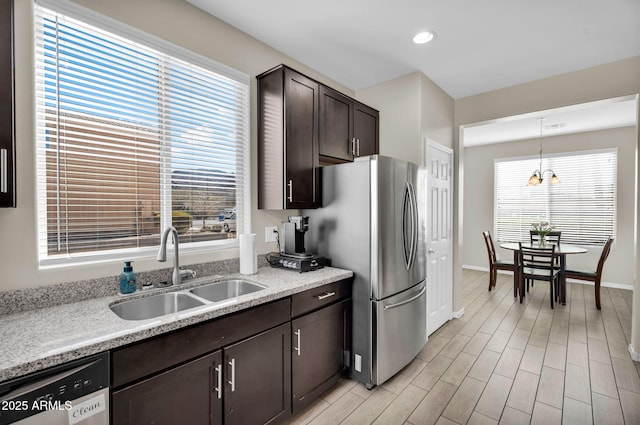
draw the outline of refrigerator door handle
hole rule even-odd
[[[413,257],[411,266],[413,266],[417,257],[418,252],[419,232],[419,216],[420,212],[418,208],[417,196],[415,191],[415,187],[411,183],[411,189],[413,202],[414,212],[414,228],[413,226],[414,234],[414,246]]]
[[[406,264],[407,270],[411,269],[415,261],[416,254],[417,248],[417,241],[418,237],[417,228],[418,221],[417,212],[417,206],[414,189],[412,183],[406,182],[406,188],[408,196],[409,205],[409,209],[411,217],[411,231],[410,250],[407,263]]]
[[[411,200],[410,189],[408,181],[405,185],[403,200],[402,221],[402,243],[404,258],[405,267],[408,271],[410,269],[411,257],[412,254],[413,240],[410,241],[410,245],[407,249],[407,237],[408,239],[407,230],[407,211],[412,214]]]
[[[426,291],[426,284],[425,287],[416,295],[406,300],[401,301],[396,303],[384,306],[385,310],[393,308],[398,307],[411,302],[421,297]]]

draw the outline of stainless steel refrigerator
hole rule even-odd
[[[322,208],[304,211],[304,215],[309,216],[308,246],[310,251],[329,258],[333,266],[352,270],[355,276],[353,287],[351,375],[369,388],[383,383],[409,363],[426,344],[426,301],[425,204],[426,176],[423,168],[412,163],[378,155],[357,158],[354,162],[324,167],[322,171]]]

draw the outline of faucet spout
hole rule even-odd
[[[166,229],[162,235],[160,248],[157,257],[157,261],[162,262],[166,262],[166,247],[169,234],[170,232],[173,238],[174,250],[174,264],[172,276],[172,284],[177,285],[181,283],[182,278],[179,267],[179,250],[178,233],[175,227],[171,226]]]

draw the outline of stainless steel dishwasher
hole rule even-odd
[[[0,384],[0,425],[12,424],[31,425],[109,425],[109,353],[96,355],[61,365]]]

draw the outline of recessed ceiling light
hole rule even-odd
[[[416,44],[425,44],[431,41],[435,38],[435,33],[433,32],[428,31],[424,32],[421,32],[415,35],[412,41]]]

